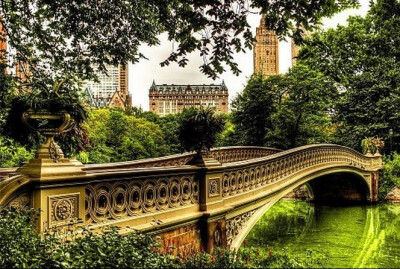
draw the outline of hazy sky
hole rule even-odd
[[[161,44],[156,47],[142,46],[141,51],[149,60],[142,59],[139,63],[129,65],[129,89],[132,95],[132,102],[134,106],[141,106],[144,110],[148,110],[148,92],[153,79],[159,84],[207,84],[211,83],[218,84],[223,80],[227,86],[231,100],[240,92],[242,91],[248,79],[251,75],[253,71],[253,54],[252,50],[247,50],[246,53],[239,53],[235,55],[235,60],[238,64],[240,70],[242,71],[239,76],[236,76],[229,70],[221,75],[220,78],[213,81],[199,71],[199,67],[203,62],[198,52],[192,54],[188,56],[189,61],[188,65],[184,68],[179,67],[176,63],[172,63],[169,67],[160,67],[159,63],[166,59],[172,50],[172,43],[167,40],[166,35],[160,35]],[[349,15],[365,15],[369,8],[369,0],[360,0],[361,7],[358,9],[347,10],[332,17],[324,20],[324,28],[329,28],[334,27],[338,24],[345,24],[346,20]],[[280,73],[285,73],[291,67],[291,51],[290,42],[280,42],[279,53]],[[248,21],[252,28],[253,35],[255,35],[256,28],[260,22],[261,15],[252,14],[248,16]]]

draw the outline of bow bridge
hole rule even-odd
[[[15,171],[6,170],[0,173],[5,178],[0,183],[0,205],[7,205],[17,207],[30,206],[41,210],[38,227],[41,232],[50,227],[61,227],[77,219],[96,230],[111,225],[121,227],[121,233],[128,232],[127,226],[147,232],[159,235],[162,243],[166,245],[175,245],[174,252],[183,254],[203,248],[211,252],[215,246],[239,247],[248,233],[261,216],[277,201],[295,188],[306,183],[310,186],[316,200],[334,200],[377,201],[378,171],[382,166],[380,153],[363,155],[349,148],[328,144],[318,144],[305,146],[285,151],[270,148],[256,147],[229,147],[212,150],[207,158],[195,158],[195,154],[189,153],[136,161],[90,165],[83,165],[75,160],[66,161],[62,159],[55,161],[41,156]]]

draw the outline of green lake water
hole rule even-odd
[[[285,247],[290,254],[302,255],[310,250],[324,253],[327,257],[326,267],[347,268],[351,267],[360,268],[400,268],[400,204],[380,204],[376,205],[336,207],[317,205],[301,201],[279,201],[260,219],[246,238],[248,246],[253,246],[273,250],[281,250]]]

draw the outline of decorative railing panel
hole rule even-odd
[[[86,223],[97,223],[123,219],[138,216],[164,211],[188,205],[197,204],[199,200],[199,183],[196,174],[189,174],[185,175],[175,176],[151,177],[113,182],[104,182],[93,184],[86,185],[85,209]]]
[[[228,148],[212,149],[209,156],[217,160],[221,163],[227,163],[241,161],[245,160],[254,159],[267,156],[281,152],[282,150],[277,149],[273,148],[257,147],[226,147]]]
[[[258,209],[255,209],[241,214],[237,216],[226,220],[226,229],[227,243],[228,247],[231,246],[235,238],[245,226],[250,218],[252,217],[257,210]]]

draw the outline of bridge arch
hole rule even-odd
[[[238,249],[254,226],[268,210],[276,204],[280,199],[284,197],[293,190],[301,185],[315,181],[330,180],[327,176],[344,174],[352,177],[359,185],[361,193],[364,202],[371,200],[371,192],[370,175],[366,175],[362,170],[351,167],[333,167],[310,173],[300,178],[295,178],[291,184],[270,196],[267,196],[262,200],[257,203],[245,205],[231,212],[231,216],[227,216],[229,225],[230,227],[229,218],[234,219],[243,221],[241,229],[238,227],[234,227],[238,230],[232,232],[231,238],[228,238],[228,246],[233,249]],[[235,215],[235,212],[250,212],[251,215],[244,222],[243,220],[243,214],[232,217],[232,215]],[[311,191],[315,194],[319,192],[313,188]]]

